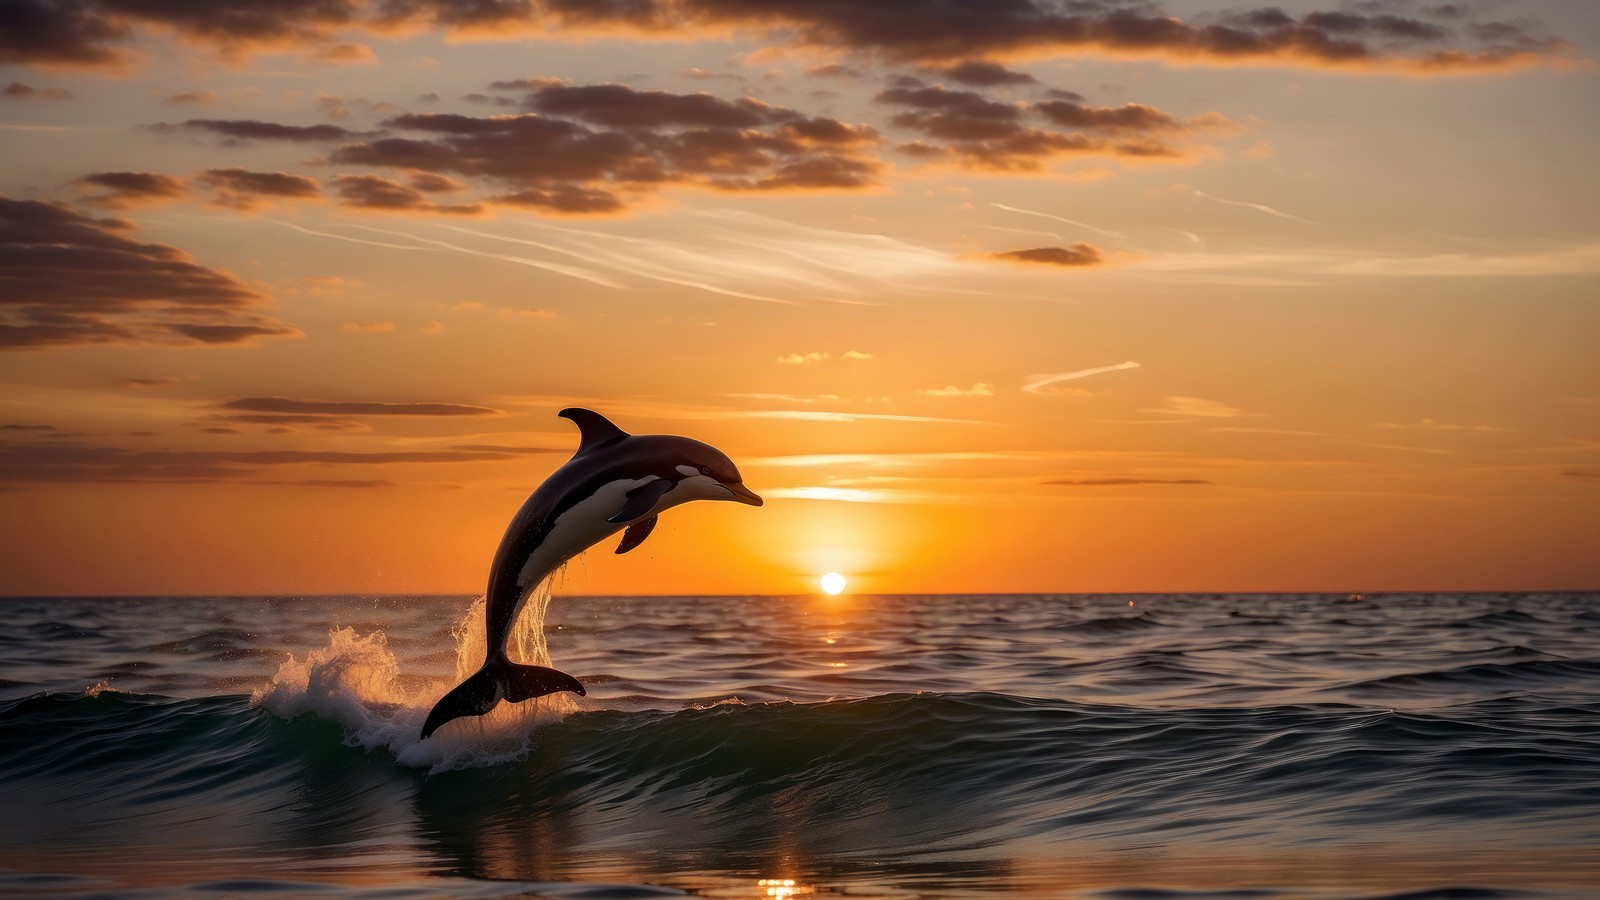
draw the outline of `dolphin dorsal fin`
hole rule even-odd
[[[572,407],[561,410],[558,415],[574,422],[580,430],[580,444],[577,452],[582,453],[593,448],[627,437],[626,433],[602,415],[588,408]]]

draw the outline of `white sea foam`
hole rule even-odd
[[[300,657],[292,655],[282,664],[269,685],[253,694],[252,702],[287,720],[309,714],[342,724],[349,744],[390,751],[401,764],[435,773],[451,769],[492,766],[524,756],[534,745],[538,726],[559,720],[579,707],[570,694],[560,693],[520,703],[501,703],[487,715],[453,720],[424,742],[418,735],[430,709],[445,692],[478,670],[485,657],[485,601],[480,597],[452,630],[457,656],[455,680],[437,680],[413,691],[400,686],[400,665],[382,629],[363,635],[348,627],[330,630],[328,645]],[[543,620],[551,597],[546,583],[529,598],[515,624],[506,650],[514,661],[550,666]]]

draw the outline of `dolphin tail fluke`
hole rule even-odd
[[[505,698],[511,702],[521,702],[561,691],[568,691],[583,695],[587,692],[577,679],[556,669],[538,666],[507,663],[505,671]]]
[[[494,708],[502,698],[511,702],[520,702],[564,690],[582,694],[587,693],[581,683],[570,675],[551,668],[516,664],[501,656],[488,662],[477,672],[441,698],[429,713],[421,733],[424,740],[440,727],[454,719],[466,716],[483,716]]]

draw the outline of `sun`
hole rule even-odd
[[[830,572],[821,576],[820,581],[820,586],[823,591],[830,595],[837,595],[843,592],[846,586],[846,580],[841,574],[834,572]]]

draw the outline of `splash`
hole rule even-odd
[[[330,630],[328,646],[308,652],[303,658],[290,655],[267,686],[253,693],[252,702],[286,720],[309,714],[335,722],[346,728],[346,743],[371,749],[388,749],[401,764],[435,773],[451,769],[492,766],[523,757],[536,745],[536,729],[580,708],[569,694],[556,694],[516,704],[502,703],[485,716],[456,719],[424,742],[418,737],[427,713],[440,696],[480,668],[485,658],[485,599],[478,598],[450,632],[457,648],[455,679],[438,679],[412,691],[403,687],[399,662],[382,629],[363,636],[350,627]],[[514,661],[550,666],[543,621],[551,599],[548,583],[540,585],[527,600],[508,641],[508,653]]]

